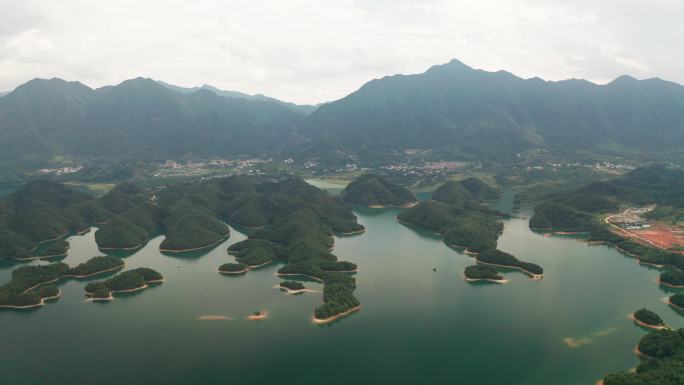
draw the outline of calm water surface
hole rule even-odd
[[[507,219],[499,248],[545,267],[545,279],[536,282],[517,272],[507,272],[508,284],[469,284],[461,278],[462,270],[474,260],[445,246],[437,236],[396,223],[397,209],[356,209],[360,221],[368,230],[362,235],[336,239],[335,254],[359,265],[356,294],[364,307],[361,311],[330,325],[318,326],[310,322],[312,311],[323,301],[320,292],[291,297],[273,288],[278,281],[275,264],[240,277],[223,277],[216,272],[218,265],[234,259],[226,254],[227,246],[246,237],[233,228],[230,239],[208,252],[181,256],[162,255],[158,250],[162,237],[153,238],[143,249],[124,257],[128,268],[146,266],[159,270],[168,280],[162,285],[103,304],[84,301],[84,282],[72,280],[61,284],[62,298],[35,311],[0,311],[0,385],[159,384],[497,384],[592,384],[608,372],[630,369],[639,362],[631,350],[645,332],[626,318],[629,313],[643,306],[659,313],[671,326],[683,326],[682,318],[661,301],[668,294],[654,282],[659,273],[605,246],[591,246],[570,238],[546,237],[532,233],[523,218]],[[92,233],[70,238],[71,248],[65,262],[73,265],[99,254]],[[271,317],[259,323],[243,319],[257,310],[267,310]],[[0,265],[0,280],[5,283],[17,264],[6,262]],[[510,209],[513,194],[506,194],[498,208]],[[201,315],[224,315],[230,320],[198,320]],[[307,283],[311,288],[320,289],[319,284]]]

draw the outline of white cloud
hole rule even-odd
[[[679,49],[684,33],[681,23],[684,5],[680,0],[660,0],[647,5],[637,0],[588,1],[530,0],[467,1],[459,0],[287,0],[197,0],[98,1],[84,0],[0,0],[0,89],[10,89],[34,77],[59,77],[83,82],[94,87],[117,83],[136,76],[147,76],[188,87],[207,83],[226,89],[265,94],[287,100],[310,103],[340,98],[371,79],[394,73],[420,73],[430,66],[457,58],[474,67],[495,70],[504,69],[525,77],[538,76],[554,80],[575,77],[604,82],[627,72],[639,77],[657,76],[684,83],[684,51]]]

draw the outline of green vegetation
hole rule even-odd
[[[669,297],[669,302],[673,305],[680,308],[684,309],[684,294],[682,293],[678,293]]]
[[[661,283],[673,286],[684,286],[684,271],[678,270],[671,270],[673,271],[668,271],[661,273],[659,279]]]
[[[167,251],[178,251],[196,249],[206,247],[217,243],[225,238],[229,235],[229,230],[227,226],[210,213],[202,209],[192,207],[185,205],[180,205],[171,209],[168,215],[163,220],[166,236],[160,246],[161,249]]]
[[[69,243],[65,240],[60,239],[60,240],[55,241],[48,247],[42,251],[39,256],[42,257],[49,257],[62,256],[66,255],[69,247]]]
[[[305,286],[300,282],[296,281],[284,281],[280,283],[280,287],[295,291],[300,290],[304,290]]]
[[[23,266],[16,269],[12,272],[12,279],[10,282],[0,286],[0,307],[26,307],[41,306],[43,298],[57,296],[56,288],[50,288],[46,289],[38,287],[57,280],[66,274],[69,270],[68,265],[58,262],[47,265],[29,266]]]
[[[67,274],[71,276],[75,276],[80,277],[89,276],[125,267],[124,266],[124,261],[120,258],[109,256],[98,256],[90,259],[84,263],[79,264],[75,267],[71,268]]]
[[[283,255],[285,252],[282,247],[270,241],[262,239],[248,239],[231,245],[228,249],[228,252],[233,255],[243,264],[250,266],[258,266],[272,261],[279,255]]]
[[[653,358],[641,362],[634,373],[624,373],[610,374],[604,378],[604,385],[681,385],[684,381],[684,329],[674,330],[661,330],[645,335],[638,344],[639,352]]]
[[[246,272],[249,266],[245,264],[241,263],[228,263],[221,265],[219,268],[219,272],[224,273],[231,273]]]
[[[99,282],[90,282],[85,286],[86,295],[94,299],[106,299],[110,297],[113,292],[129,291],[133,291],[146,288],[149,283],[163,280],[163,276],[159,273],[149,268],[137,268],[139,269],[130,270],[121,273],[107,280]]]
[[[403,206],[416,201],[415,195],[407,189],[399,185],[388,180],[380,175],[368,173],[360,176],[347,185],[342,193],[342,199],[347,202],[367,206]]]
[[[488,249],[481,252],[477,255],[477,261],[481,263],[489,264],[521,269],[522,271],[532,275],[543,275],[543,268],[533,263],[525,262],[519,260],[511,254],[495,249]]]
[[[589,241],[612,244],[622,251],[638,258],[641,262],[659,265],[668,265],[684,270],[684,259],[677,253],[644,245],[618,235],[609,230],[599,215],[617,211],[624,206],[641,206],[649,204],[661,205],[670,208],[684,208],[684,199],[681,192],[684,188],[684,170],[668,169],[661,166],[650,166],[637,169],[623,176],[607,181],[590,183],[577,189],[554,194],[536,206],[534,215],[529,222],[530,228],[540,230],[553,230],[588,233]]]
[[[520,261],[512,255],[497,250],[497,240],[503,230],[503,224],[497,220],[500,214],[483,204],[483,196],[488,199],[499,195],[497,191],[476,178],[469,178],[460,182],[448,182],[438,188],[433,195],[433,199],[437,200],[424,201],[409,209],[402,211],[398,216],[399,221],[434,231],[442,235],[446,244],[452,247],[461,247],[472,253],[478,253],[477,260],[481,262],[521,269],[531,275],[543,275],[543,269],[535,264]]]
[[[636,320],[652,326],[663,326],[664,324],[663,320],[655,313],[649,310],[642,308],[633,313]]]
[[[502,281],[504,278],[496,269],[490,266],[482,265],[473,265],[465,267],[464,274],[467,279],[476,280],[489,280]]]

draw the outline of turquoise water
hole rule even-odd
[[[168,282],[142,292],[116,298],[111,304],[84,302],[83,281],[72,280],[62,284],[62,298],[35,311],[0,311],[0,329],[4,332],[0,348],[0,385],[50,384],[65,385],[105,384],[499,384],[592,384],[608,372],[626,370],[639,363],[632,350],[644,332],[627,319],[627,315],[642,306],[658,312],[671,326],[683,326],[682,318],[661,301],[669,293],[655,283],[659,271],[641,265],[606,246],[591,246],[571,238],[546,237],[530,232],[524,218],[507,219],[499,248],[545,268],[545,279],[535,282],[519,272],[505,272],[508,284],[470,284],[461,279],[462,270],[474,260],[445,246],[435,234],[402,226],[395,219],[399,209],[355,209],[361,223],[368,229],[363,235],[337,238],[334,251],[341,259],[358,263],[357,294],[363,310],[327,326],[313,325],[310,320],[313,309],[323,301],[320,292],[291,296],[272,288],[278,281],[275,264],[236,278],[217,274],[218,265],[234,259],[226,254],[227,246],[245,237],[233,228],[230,239],[208,252],[181,256],[162,255],[158,250],[162,237],[153,238],[144,248],[124,258],[128,267],[149,266],[163,273]],[[98,254],[92,233],[70,238],[71,248],[64,261],[73,265]],[[256,310],[268,310],[269,318],[259,323],[243,319]],[[7,281],[15,264],[6,262],[0,266],[0,281]],[[507,194],[498,208],[509,210],[513,195]],[[230,320],[199,320],[202,315],[223,315]],[[565,340],[570,337],[579,346],[570,347]],[[320,289],[320,284],[306,283],[311,288]]]

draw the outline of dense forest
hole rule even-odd
[[[642,361],[633,373],[622,373],[610,374],[604,378],[604,385],[679,385],[684,384],[684,329],[673,330],[661,330],[647,334],[640,341],[638,345],[639,352],[651,358]]]
[[[390,181],[378,174],[367,173],[358,177],[346,186],[342,193],[343,200],[347,202],[367,206],[404,206],[412,203],[416,201],[415,195],[405,187]]]
[[[460,182],[447,182],[439,187],[435,191],[431,200],[421,202],[415,206],[401,212],[397,217],[400,222],[428,229],[441,234],[444,238],[444,242],[451,247],[460,248],[465,248],[468,253],[476,254],[478,262],[520,269],[534,276],[543,275],[543,269],[535,264],[520,261],[512,255],[496,250],[498,238],[503,230],[503,224],[497,219],[502,215],[483,203],[484,198],[489,199],[499,196],[499,192],[476,178],[470,178]]]
[[[85,287],[86,295],[93,299],[103,300],[111,298],[111,294],[115,292],[132,291],[146,288],[148,284],[163,281],[163,275],[152,269],[143,267],[123,272],[111,278],[104,281],[92,282],[88,283]]]
[[[289,274],[304,274],[325,281],[324,305],[316,310],[317,317],[326,318],[357,306],[359,301],[352,295],[356,281],[347,274],[356,270],[354,263],[339,261],[330,251],[333,245],[332,234],[361,232],[364,228],[356,222],[356,217],[343,201],[324,192],[298,178],[286,178],[276,181],[259,177],[235,176],[208,180],[200,183],[180,183],[152,191],[146,191],[133,184],[121,184],[100,198],[96,199],[56,183],[41,181],[29,183],[0,201],[0,229],[0,255],[12,257],[28,257],[39,242],[58,237],[98,224],[95,239],[100,249],[133,249],[141,247],[156,233],[167,235],[159,248],[163,251],[180,251],[211,246],[227,237],[230,231],[224,221],[249,228],[249,239],[230,246],[229,253],[236,256],[240,265],[225,264],[218,271],[229,273],[279,260],[287,264],[280,271]],[[91,285],[94,293],[104,295],[109,284],[100,283]]]
[[[119,258],[107,256],[94,257],[83,263],[71,268],[66,263],[58,262],[45,265],[27,266],[21,266],[12,271],[12,280],[0,287],[0,307],[35,307],[43,304],[43,299],[56,296],[59,290],[54,286],[44,286],[50,283],[55,282],[63,278],[82,278],[122,268],[125,263]]]
[[[659,315],[647,309],[643,308],[636,311],[633,315],[636,320],[648,325],[655,326],[663,326],[664,322]]]
[[[464,274],[465,278],[469,280],[486,280],[503,281],[504,277],[493,267],[485,265],[481,265],[473,265],[465,267]]]

